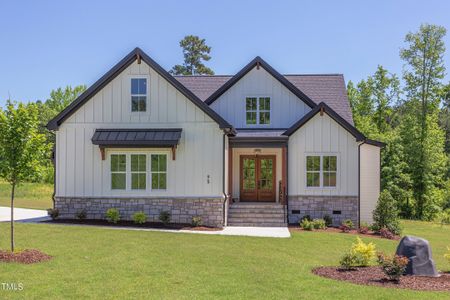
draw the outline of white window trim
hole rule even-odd
[[[161,174],[165,173],[166,175],[166,189],[154,189],[150,186],[150,189],[153,191],[165,191],[167,190],[168,180],[168,161],[169,157],[167,154],[159,153],[151,153],[148,155],[151,161],[151,155],[166,155],[166,171],[153,171],[150,169],[149,168],[150,180],[150,184],[152,183],[152,177],[154,173],[157,174]],[[151,168],[151,165],[150,166]]]
[[[150,77],[147,75],[129,75],[128,78],[128,82],[129,104],[129,109],[130,113],[135,114],[142,114],[149,113],[150,111]],[[142,96],[145,94],[132,94],[131,91],[131,80],[133,79],[146,79],[147,81],[147,88],[145,96],[146,96],[146,110],[144,111],[133,111],[132,108],[132,96]]]
[[[335,190],[339,188],[339,181],[340,175],[339,177],[341,167],[340,166],[340,162],[339,153],[333,152],[321,152],[319,153],[311,152],[309,153],[305,153],[304,159],[305,171],[305,178],[304,185],[305,183],[305,188],[309,190]],[[323,186],[323,157],[326,156],[336,156],[336,186]],[[307,183],[307,172],[308,174],[307,165],[307,157],[310,156],[319,156],[320,158],[320,177],[319,175],[320,185],[318,186],[308,186]]]
[[[156,194],[163,194],[168,193],[169,185],[169,166],[170,152],[162,150],[147,150],[149,151],[141,150],[114,150],[112,151],[108,151],[106,164],[107,168],[107,172],[109,191],[112,194],[120,195],[137,194],[146,194],[154,192]],[[152,189],[151,182],[151,154],[166,155],[166,189]],[[146,155],[146,189],[131,189],[131,174],[137,172],[131,172],[131,156],[136,154],[142,154]],[[112,189],[111,174],[114,172],[111,172],[111,155],[126,155],[126,189]]]
[[[272,96],[270,95],[246,95],[244,99],[244,121],[246,126],[253,127],[270,127],[272,123],[272,118],[273,112],[272,114],[273,105]],[[260,111],[259,106],[259,98],[269,98],[270,104],[270,110],[264,110]],[[260,124],[259,121],[259,116],[260,112],[269,112],[270,116],[270,120],[269,124]],[[256,106],[256,110],[253,110],[247,111],[246,106],[246,102],[247,98],[256,98],[257,101]],[[246,115],[247,112],[256,112],[256,124],[247,124],[247,120]]]

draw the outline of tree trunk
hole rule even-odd
[[[11,226],[11,252],[14,252],[14,201],[15,187],[15,183],[12,184],[11,199],[11,218],[10,222]]]

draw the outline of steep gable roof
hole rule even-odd
[[[348,122],[353,125],[352,113],[347,95],[344,78],[342,74],[297,74],[293,75],[282,75],[298,89],[304,93],[316,104],[323,102],[329,106]],[[208,98],[223,85],[233,77],[232,75],[215,75],[211,76],[205,75],[195,75],[191,76],[173,76],[187,88],[193,92],[199,98],[204,101]]]
[[[316,105],[308,96],[301,91],[283,76],[279,73],[260,57],[257,56],[234,76],[218,89],[209,97],[204,101],[209,105],[219,98],[219,97],[235,84],[243,77],[255,67],[261,67],[274,77],[276,79],[289,90],[311,108]]]
[[[129,66],[137,59],[141,59],[172,85],[181,93],[185,96],[206,114],[219,124],[221,129],[232,129],[232,126],[193,93],[178,81],[145,53],[139,48],[135,48],[118,63],[91,86],[74,101],[47,124],[47,128],[51,130],[57,130],[60,125],[78,109],[85,103]]]

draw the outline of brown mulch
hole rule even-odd
[[[346,281],[361,285],[368,285],[385,287],[390,288],[395,288],[430,291],[450,291],[450,274],[446,273],[444,274],[440,274],[440,277],[407,276],[402,276],[398,283],[387,279],[380,267],[372,266],[374,267],[359,267],[352,270],[343,270],[336,267],[321,267],[313,269],[313,273],[320,276],[337,280]]]
[[[366,233],[361,233],[357,231],[359,230],[354,229],[349,232],[342,232],[342,230],[338,228],[334,227],[329,227],[325,229],[316,229],[309,232],[328,232],[335,233],[350,234],[363,236],[377,238],[383,238],[378,233],[371,231],[370,231]],[[307,231],[298,226],[289,226],[289,230],[292,231]],[[401,237],[397,235],[392,238],[392,240],[399,240],[402,238]]]
[[[25,264],[30,264],[37,263],[45,261],[52,259],[52,256],[46,254],[38,250],[34,249],[26,249],[26,250],[15,252],[0,250],[0,261],[5,262],[15,262]]]
[[[116,223],[110,223],[106,220],[90,219],[78,220],[80,219],[58,219],[54,220],[44,221],[46,223],[70,224],[81,225],[107,226],[114,227],[144,228],[155,229],[183,230],[204,231],[215,231],[222,230],[222,228],[210,227],[204,226],[200,226],[194,227],[189,224],[172,223],[165,225],[163,223],[153,222],[147,222],[143,224],[136,224],[132,221],[120,221]]]

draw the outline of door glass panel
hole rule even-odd
[[[273,177],[273,159],[261,159],[260,162],[260,175],[261,189],[272,189]]]
[[[243,188],[246,189],[255,189],[256,187],[256,168],[255,159],[251,158],[244,158],[243,161]]]

